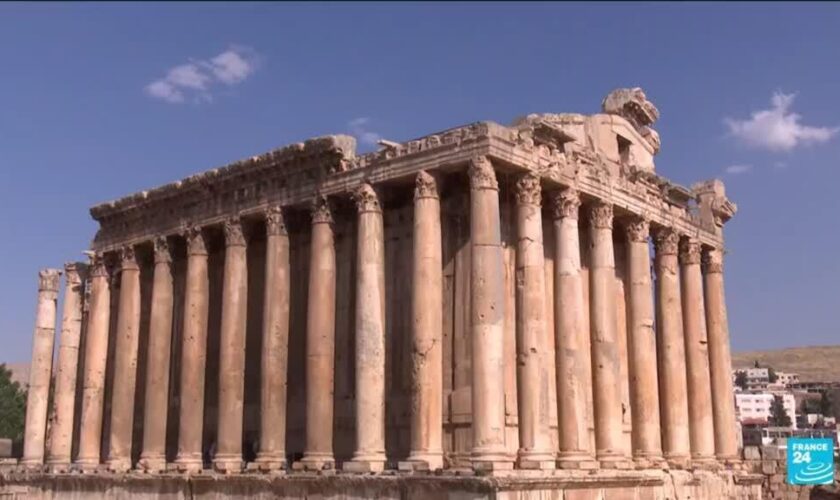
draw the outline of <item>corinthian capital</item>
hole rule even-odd
[[[550,206],[554,220],[567,218],[577,220],[579,215],[579,208],[581,204],[579,194],[574,188],[568,188],[561,191],[556,191],[550,194],[551,203]]]
[[[225,220],[223,227],[226,246],[245,246],[246,242],[241,221],[241,219],[237,216],[235,217],[231,217]]]
[[[656,254],[657,256],[664,255],[676,255],[678,251],[678,247],[680,238],[679,234],[672,228],[659,228],[654,234],[654,243]]]
[[[611,204],[598,201],[589,208],[589,220],[591,227],[599,229],[612,229],[613,217],[613,208]]]
[[[207,255],[206,239],[201,228],[197,226],[189,226],[183,231],[183,235],[187,243],[187,251],[189,255]]]
[[[689,265],[700,264],[700,244],[696,239],[687,237],[680,240],[679,253],[679,259],[682,264]]]
[[[90,275],[92,278],[99,277],[108,278],[109,272],[105,257],[102,253],[96,252],[89,252],[88,255],[89,259]]]
[[[361,185],[352,192],[352,199],[356,205],[358,213],[377,212],[381,212],[381,208],[378,195],[374,188],[369,184],[366,183]]]
[[[333,222],[329,200],[325,196],[319,195],[313,199],[311,211],[312,224],[319,224],[321,223],[332,224]]]
[[[439,196],[438,191],[437,180],[435,176],[425,171],[421,171],[417,173],[415,184],[414,199],[430,198],[437,199]]]
[[[120,268],[123,270],[134,270],[139,269],[138,262],[137,262],[135,249],[133,245],[126,245],[120,249]]]
[[[468,172],[470,179],[471,190],[482,190],[487,189],[498,190],[498,185],[494,169],[489,159],[485,156],[478,156],[471,159]]]
[[[703,271],[706,274],[719,273],[723,273],[723,253],[721,249],[716,248],[704,247],[702,250],[702,258],[701,262]]]
[[[270,207],[266,212],[265,217],[267,235],[286,235],[287,231],[282,208],[278,205]]]
[[[156,236],[153,242],[154,248],[154,263],[171,263],[172,259],[169,245],[168,240],[166,236]]]
[[[517,180],[515,193],[516,199],[518,205],[524,205],[541,206],[541,186],[539,176],[531,172],[524,174]]]
[[[625,228],[627,238],[629,242],[642,242],[646,243],[648,241],[649,233],[649,225],[648,221],[641,217],[633,217],[626,223]]]
[[[68,262],[64,264],[65,279],[68,287],[79,286],[85,280],[88,268],[86,264],[79,262]]]
[[[47,268],[39,270],[39,291],[44,292],[58,292],[61,273],[60,269]]]

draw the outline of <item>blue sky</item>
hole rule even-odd
[[[603,95],[615,87],[642,86],[663,115],[656,126],[664,144],[657,160],[657,172],[683,184],[720,176],[740,211],[727,226],[726,282],[733,346],[736,350],[837,343],[840,302],[840,224],[838,220],[840,90],[840,4],[578,4],[522,3],[406,4],[88,3],[84,4],[0,4],[0,277],[0,360],[23,361],[29,358],[39,268],[80,258],[97,228],[87,213],[89,206],[313,136],[340,132],[356,134],[362,142],[379,137],[400,141],[469,122],[488,119],[504,123],[530,112],[597,112]]]

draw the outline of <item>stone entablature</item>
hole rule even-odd
[[[386,143],[379,151],[356,156],[354,138],[342,135],[321,137],[285,147],[156,188],[92,207],[91,214],[101,225],[93,244],[95,251],[108,252],[120,246],[148,241],[158,234],[178,234],[186,223],[202,226],[222,224],[231,212],[247,216],[263,212],[271,204],[305,207],[313,195],[348,195],[362,183],[411,182],[418,171],[451,170],[465,168],[473,157],[486,156],[501,173],[533,172],[539,174],[546,188],[576,187],[584,197],[609,200],[618,213],[641,215],[656,225],[672,227],[681,233],[697,237],[702,244],[720,248],[722,241],[720,225],[734,213],[735,205],[728,201],[719,180],[698,184],[691,190],[673,183],[654,173],[653,156],[657,151],[630,121],[618,115],[543,114],[526,116],[510,128],[493,122],[479,122],[399,144]],[[623,158],[618,142],[625,141],[628,152]]]

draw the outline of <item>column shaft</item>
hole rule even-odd
[[[472,415],[473,442],[472,457],[474,467],[480,469],[509,469],[513,465],[505,445],[504,341],[503,333],[504,309],[504,273],[500,226],[499,195],[495,172],[489,160],[485,156],[472,159],[469,172],[471,188],[470,229],[471,243],[471,287]]]
[[[79,449],[75,464],[84,471],[99,466],[104,403],[104,394],[110,323],[110,273],[101,254],[97,254],[92,257],[91,267],[90,294],[85,342],[83,389],[83,396],[80,420]]]
[[[596,456],[603,465],[622,460],[622,443],[623,437],[622,412],[620,394],[620,364],[616,328],[614,281],[615,271],[612,230],[613,211],[611,205],[602,202],[598,202],[590,208],[591,269],[590,274],[590,319],[593,379],[593,394],[596,440]]]
[[[247,323],[247,253],[246,242],[241,223],[237,217],[226,221],[224,225],[225,243],[225,254],[220,343],[219,380],[219,418],[217,432],[217,449],[213,460],[214,468],[218,471],[230,473],[240,471],[243,467],[242,450],[244,398],[245,339]]]
[[[690,436],[692,458],[696,460],[709,460],[714,458],[715,449],[711,386],[703,294],[703,286],[700,265],[700,246],[696,240],[686,238],[681,241],[680,255],[681,273],[682,306],[685,342]]]
[[[21,464],[25,466],[38,466],[43,463],[45,451],[45,442],[54,341],[58,290],[61,272],[57,269],[42,269],[39,273],[39,284],[29,383],[27,398],[24,437],[24,448]]]
[[[411,446],[409,461],[420,464],[417,468],[433,470],[443,468],[442,437],[443,372],[442,334],[443,322],[442,247],[440,203],[436,178],[425,172],[417,174],[414,198],[413,273],[412,282],[412,369]]]
[[[131,453],[138,352],[141,296],[140,291],[140,269],[136,260],[134,248],[129,246],[121,250],[121,269],[119,303],[118,309],[116,339],[114,381],[111,416],[108,465],[110,470],[119,471],[128,471],[131,467]]]
[[[709,353],[715,438],[715,454],[720,459],[732,460],[737,459],[738,451],[733,390],[729,332],[723,280],[723,252],[719,249],[705,248],[703,256],[704,290],[706,320],[708,331]]]
[[[581,462],[592,461],[587,413],[587,394],[591,393],[591,359],[588,347],[589,332],[585,326],[584,294],[581,270],[580,242],[578,220],[580,201],[578,193],[572,189],[566,189],[554,195],[552,202],[552,212],[554,220],[555,248],[555,287],[554,300],[557,402],[558,409],[559,447],[558,466],[565,468],[577,468]]]
[[[54,394],[54,419],[51,427],[47,463],[53,466],[53,471],[64,472],[71,461],[71,453],[76,395],[78,365],[84,297],[84,284],[86,280],[86,266],[81,263],[66,263],[65,268],[65,289],[62,318],[60,344]]]
[[[677,269],[677,256],[679,236],[673,229],[663,228],[655,233],[656,256],[655,260],[656,276],[657,352],[659,377],[660,405],[660,415],[662,430],[662,445],[665,458],[677,465],[683,465],[690,453],[686,371],[679,277]]]
[[[627,242],[627,265],[629,280],[629,346],[630,390],[632,414],[632,448],[634,458],[638,460],[656,460],[662,457],[660,429],[658,381],[656,362],[656,338],[654,330],[654,311],[650,253],[648,241],[649,235],[649,226],[646,220],[637,218],[630,221],[626,226]]]
[[[306,442],[303,460],[294,464],[296,469],[332,469],[334,465],[333,442],[334,384],[336,257],[331,211],[326,198],[318,197],[315,201],[312,214],[311,248],[308,297],[306,353]]]
[[[157,237],[154,242],[154,268],[147,361],[143,433],[143,446],[139,464],[145,471],[163,471],[166,465],[165,448],[168,408],[170,363],[174,300],[174,288],[170,250],[166,237]]]
[[[208,254],[204,235],[199,227],[191,227],[185,233],[187,244],[187,271],[184,304],[184,322],[182,331],[179,428],[178,435],[178,451],[174,465],[175,469],[188,472],[200,471],[203,467],[202,446],[205,380],[209,298]]]
[[[541,190],[539,175],[527,174],[518,179],[516,187],[517,212],[516,284],[517,380],[519,435],[518,466],[524,469],[550,469],[555,467],[555,458],[550,445],[548,432],[549,420],[548,367],[543,345],[546,327],[545,282],[545,271],[542,227]]]
[[[376,472],[384,470],[385,459],[385,312],[384,239],[382,212],[376,192],[369,184],[363,184],[352,194],[358,210],[355,318],[355,378],[356,448],[351,461],[345,464],[345,470],[360,472]]]
[[[286,466],[285,453],[287,393],[289,324],[290,306],[290,269],[289,238],[284,222],[281,207],[274,207],[266,213],[266,226],[267,234],[263,328],[262,326],[261,388],[260,447],[257,458],[257,467],[267,470],[281,469]]]

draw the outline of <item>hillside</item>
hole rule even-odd
[[[733,353],[733,368],[751,368],[756,360],[763,366],[769,366],[778,371],[798,373],[803,382],[821,381],[832,382],[840,382],[840,345],[832,346],[816,346],[791,348],[776,350],[756,351]]]

